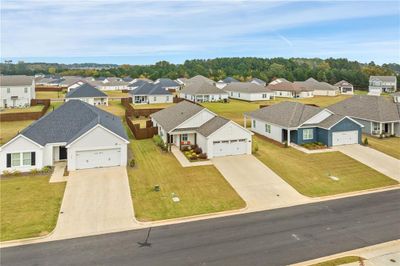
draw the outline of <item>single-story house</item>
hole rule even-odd
[[[270,90],[264,86],[249,82],[233,82],[224,87],[223,90],[227,92],[228,93],[230,98],[243,100],[248,101],[270,100],[270,99],[274,98],[274,92]]]
[[[360,95],[356,95],[328,107],[326,108],[335,113],[348,116],[352,118],[363,125],[363,132],[367,134],[380,136],[382,134],[400,136],[400,103],[396,103],[392,100],[382,96]]]
[[[101,77],[96,79],[90,78],[86,81],[90,84],[101,90],[127,90],[128,88],[129,82],[127,82],[120,78],[116,77],[111,77],[103,78]]]
[[[307,143],[320,142],[329,147],[332,146],[361,143],[362,133],[362,125],[350,117],[336,114],[328,110],[313,106],[303,104],[296,102],[281,102],[281,103],[265,107],[245,114],[245,123],[248,116],[251,120],[251,130],[261,135],[282,143],[294,143],[299,145]]]
[[[392,93],[397,91],[397,80],[396,76],[370,76],[369,81],[369,95],[379,96],[382,92]]]
[[[79,100],[71,100],[39,119],[23,130],[18,135],[2,146],[0,148],[0,171],[15,171],[26,172],[35,169],[40,169],[46,166],[53,166],[56,161],[67,161],[67,169],[71,171],[74,170],[100,167],[123,166],[127,165],[127,147],[129,140],[126,134],[125,129],[119,117]]]
[[[166,103],[172,103],[173,101],[173,96],[171,92],[162,87],[161,88],[161,84],[148,83],[144,83],[144,84],[137,88],[128,92],[129,97],[131,97],[134,104],[145,104]]]
[[[175,105],[164,109],[151,115],[150,116],[154,126],[158,128],[158,134],[167,145],[174,145],[180,148],[189,145],[197,145],[201,148],[203,153],[206,153],[208,158],[232,155],[251,154],[252,138],[252,133],[248,130],[244,128],[232,121],[218,116],[202,106],[187,101],[183,101]]]
[[[67,93],[65,97],[65,101],[67,102],[70,100],[80,100],[92,105],[104,105],[108,106],[108,95],[98,89],[87,83],[84,83],[78,87],[72,89]]]
[[[235,82],[239,82],[239,81],[231,77],[228,77],[222,80],[220,80],[216,83],[216,87],[220,89],[222,89],[229,84]]]
[[[354,89],[353,85],[345,80],[342,80],[333,85],[339,88],[341,94],[345,94],[352,95],[354,94]]]
[[[322,96],[336,96],[340,94],[340,92],[339,88],[328,83],[324,82],[320,82],[312,78],[310,78],[305,81],[301,83],[308,88],[312,90],[313,90],[313,95]]]
[[[35,79],[33,76],[19,75],[0,75],[0,108],[28,107],[31,103],[31,99],[35,99]]]
[[[308,87],[304,82],[292,82],[282,79],[278,79],[280,80],[275,80],[270,83],[266,88],[274,92],[276,98],[277,97],[300,98],[306,98],[313,97],[313,90]]]
[[[60,78],[62,79],[61,80],[58,85],[63,88],[67,88],[76,83],[77,82],[81,81],[81,82],[86,80],[83,77],[79,76],[64,76]]]
[[[141,86],[146,83],[152,83],[145,79],[136,79],[136,80],[128,85],[128,90],[133,90]]]
[[[154,84],[158,84],[163,88],[172,92],[178,91],[181,87],[181,85],[175,81],[168,78],[160,78],[155,81],[154,80]]]
[[[400,92],[396,92],[392,94],[391,94],[393,98],[393,101],[396,103],[400,103]]]
[[[260,79],[256,78],[252,78],[250,81],[250,83],[253,83],[259,85],[266,86],[266,82]]]
[[[209,82],[208,79],[200,76],[197,76],[189,80],[188,83],[184,87],[179,93],[179,97],[195,102],[207,102],[222,101],[228,99],[228,93],[216,87],[214,82]]]
[[[75,89],[84,84],[87,83],[85,80],[80,80],[78,81],[77,81],[71,84],[67,87],[67,92],[69,92],[74,89]]]

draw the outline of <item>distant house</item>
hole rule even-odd
[[[79,81],[82,82],[86,80],[82,77],[78,76],[63,76],[60,81],[58,85],[58,86],[63,88],[67,88]]]
[[[128,76],[127,77],[123,77],[122,80],[129,83],[133,81],[133,78],[132,78]]]
[[[228,99],[228,93],[216,87],[214,82],[202,76],[197,76],[188,80],[187,84],[184,87],[179,93],[179,97],[195,102],[207,102],[222,101]]]
[[[178,91],[181,87],[181,85],[175,81],[168,78],[161,78],[154,81],[154,84],[160,84],[161,87],[172,92]]]
[[[380,136],[382,134],[400,136],[400,104],[381,96],[360,95],[356,95],[352,97],[327,107],[331,111],[338,114],[349,116],[363,125],[363,132],[367,134]]]
[[[220,89],[224,88],[226,86],[231,83],[235,82],[239,82],[239,81],[231,77],[228,77],[222,80],[220,80],[216,83],[216,87]]]
[[[320,142],[329,147],[347,144],[354,144],[361,143],[361,131],[362,125],[350,117],[336,114],[328,110],[313,106],[306,105],[296,102],[284,102],[265,107],[252,112],[246,113],[245,116],[251,118],[251,130],[257,133],[279,142],[284,143],[294,143],[299,145],[307,143]]]
[[[127,82],[120,78],[115,77],[111,77],[103,78],[105,77],[100,77],[95,79],[91,78],[87,79],[88,83],[97,88],[101,90],[127,90],[128,88],[129,82]]]
[[[352,95],[354,94],[354,89],[353,85],[345,80],[342,80],[333,85],[339,88],[341,94],[345,94]]]
[[[33,76],[17,75],[0,75],[0,108],[21,107],[28,107],[31,103],[31,99],[35,99],[35,80]]]
[[[250,83],[253,83],[259,85],[266,86],[266,82],[262,80],[257,78],[254,78],[250,80]]]
[[[136,79],[128,85],[128,90],[133,90],[141,86],[146,83],[152,83],[145,79]]]
[[[302,85],[312,90],[314,96],[336,96],[340,94],[340,92],[339,88],[328,83],[324,82],[320,82],[312,78],[310,78],[303,82],[302,81]]]
[[[52,166],[59,161],[66,161],[68,171],[80,169],[117,166],[126,166],[127,162],[127,146],[129,142],[125,129],[119,117],[88,104],[77,100],[71,100],[39,119],[23,130],[15,137],[4,145],[0,147],[0,171],[15,171],[26,172],[36,169],[40,169],[46,166]]]
[[[232,121],[218,116],[202,106],[185,101],[183,101],[177,104],[150,115],[153,125],[158,128],[158,134],[166,144],[182,148],[189,145],[198,145],[207,156],[209,158],[233,155],[251,154],[252,136],[251,132]]]
[[[182,86],[186,85],[186,84],[188,80],[187,78],[179,78],[175,80],[178,84]]]
[[[392,93],[397,91],[397,80],[396,76],[370,76],[369,81],[369,95],[379,95],[383,92]]]
[[[270,90],[264,86],[249,82],[233,82],[224,87],[223,90],[227,92],[228,93],[230,98],[243,100],[248,101],[270,100],[270,99],[274,98],[274,92]]]
[[[70,89],[68,93],[66,94],[65,99],[67,103],[70,100],[80,100],[87,103],[91,105],[107,105],[108,107],[108,95],[98,89],[87,83],[84,83],[79,86],[75,88]]]
[[[80,86],[88,82],[84,81],[86,80],[81,80],[77,81],[71,84],[67,87],[67,92],[69,92],[74,89],[75,89]]]
[[[266,88],[274,92],[275,97],[300,98],[306,98],[313,97],[313,90],[307,86],[308,85],[303,83],[305,82],[291,82],[284,79],[279,79],[272,81]]]
[[[145,104],[168,103],[172,103],[173,101],[173,96],[171,92],[162,87],[160,83],[155,84],[153,83],[148,83],[146,82],[137,88],[128,92],[129,97],[131,97],[134,104]]]

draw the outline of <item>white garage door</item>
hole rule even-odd
[[[120,149],[106,149],[104,150],[98,150],[76,151],[76,169],[84,169],[100,167],[107,167],[116,166],[120,165],[121,161],[121,153]]]
[[[332,144],[333,146],[351,144],[357,144],[358,142],[358,131],[343,131],[341,132],[333,132],[332,135]]]
[[[246,139],[239,139],[241,140],[220,141],[214,141],[213,144],[213,156],[216,157],[234,155],[246,154],[247,149],[246,148],[248,144],[247,143]]]

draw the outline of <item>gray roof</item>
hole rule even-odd
[[[275,84],[271,84],[271,83],[266,87],[269,89],[275,91],[292,91],[297,92],[308,91],[312,91],[312,89],[304,82],[294,82],[294,83],[287,81],[283,81]]]
[[[265,85],[266,83],[266,82],[262,80],[257,78],[254,78],[249,81],[251,82],[255,82],[261,85],[261,84]]]
[[[337,87],[325,82],[319,82],[312,78],[310,78],[305,81],[306,82],[298,82],[309,88],[312,90],[326,90],[330,91],[334,90],[338,90],[338,87]]]
[[[226,92],[220,89],[219,89],[211,83],[206,81],[205,80],[201,78],[197,78],[197,79],[187,83],[181,91],[181,93],[193,95],[200,94],[227,94]]]
[[[224,87],[223,90],[228,91],[240,92],[245,93],[263,93],[272,92],[270,89],[264,86],[249,82],[233,82]]]
[[[130,82],[133,81],[133,78],[132,78],[128,76],[129,77],[123,77],[122,80],[126,82]]]
[[[396,76],[370,76],[369,80],[371,81],[371,80],[375,79],[385,82],[394,82],[395,84],[396,80]]]
[[[206,137],[207,137],[229,122],[230,120],[227,119],[219,116],[216,116],[214,117],[199,127],[196,131],[202,135]]]
[[[74,98],[93,97],[100,97],[104,98],[105,97],[109,97],[105,93],[99,90],[93,86],[87,83],[85,83],[74,89],[72,89],[66,94],[65,98]]]
[[[298,127],[306,121],[323,110],[321,108],[302,104],[297,102],[292,102],[286,101],[274,105],[265,107],[245,114],[249,116],[257,119],[284,127],[289,128]]]
[[[332,105],[326,108],[333,112],[339,114],[356,118],[364,119],[364,120],[381,122],[398,121],[400,120],[400,116],[398,108],[400,105],[395,103],[391,100],[387,99],[382,96],[356,95],[354,96]]]
[[[129,91],[129,94],[134,95],[172,95],[172,93],[167,90],[163,87],[162,87],[160,83],[157,83],[157,84],[145,82],[140,86],[133,90]]]
[[[58,83],[61,85],[69,86],[79,81],[83,81],[86,80],[82,77],[78,76],[64,76],[60,79],[62,80]]]
[[[342,80],[340,81],[335,84],[334,85],[334,86],[341,87],[353,87],[353,85],[345,80]]]
[[[334,114],[332,115],[331,115],[327,118],[320,122],[321,123],[316,124],[316,126],[324,128],[329,128],[331,127],[343,119],[345,117],[342,115]]]
[[[42,146],[51,143],[65,142],[69,144],[83,134],[98,124],[99,124],[126,140],[129,141],[125,130],[119,117],[79,100],[70,100],[55,110],[49,113],[30,125],[21,132],[22,135],[34,141]]]
[[[197,75],[191,78],[186,81],[186,84],[191,83],[206,82],[214,85],[215,83],[216,82],[208,78],[201,75]]]
[[[231,77],[228,77],[223,80],[221,81],[224,83],[226,83],[239,82],[239,81]]]
[[[201,111],[205,108],[196,104],[191,103],[187,101],[183,101],[179,103],[152,114],[151,117],[156,120],[158,124],[159,124],[168,132],[181,124],[193,116]]]
[[[138,87],[146,83],[149,83],[149,81],[141,79],[139,79],[134,82],[128,85],[128,87]]]
[[[34,77],[32,76],[20,75],[0,75],[0,86],[31,86],[34,80]]]
[[[158,84],[162,85],[160,86],[164,88],[171,87],[178,87],[180,86],[179,83],[168,78],[160,78],[158,79],[153,83]]]

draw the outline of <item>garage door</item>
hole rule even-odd
[[[120,149],[106,149],[102,150],[96,150],[76,151],[76,169],[84,169],[100,167],[107,167],[116,166],[120,165],[121,159],[121,153]]]
[[[214,141],[213,144],[213,156],[216,157],[234,155],[246,154],[247,148],[246,150],[247,145],[247,141],[244,139],[238,139],[240,140]]]
[[[357,144],[358,142],[358,131],[343,131],[341,132],[333,132],[332,135],[332,144],[333,146],[351,144]]]

